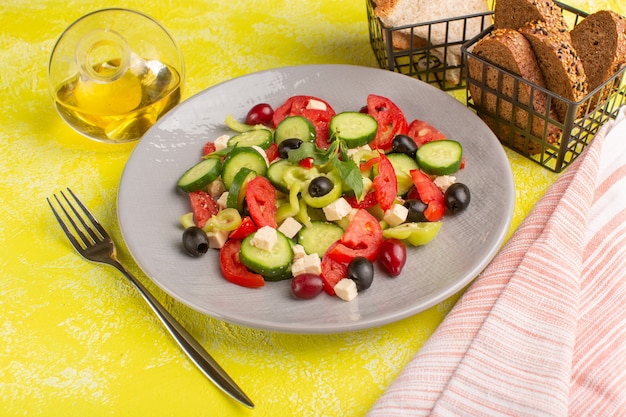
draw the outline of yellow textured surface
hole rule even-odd
[[[0,238],[3,249],[0,259],[0,415],[59,416],[362,416],[434,330],[456,300],[449,300],[419,315],[380,328],[344,334],[310,336],[278,334],[239,327],[197,313],[166,296],[143,275],[121,243],[120,258],[190,330],[258,404],[255,410],[245,409],[223,395],[191,365],[133,289],[114,269],[85,262],[71,249],[47,207],[45,197],[66,186],[72,187],[87,203],[118,242],[122,242],[116,218],[116,193],[122,170],[134,145],[104,145],[84,139],[64,124],[54,109],[47,92],[46,69],[50,51],[61,32],[78,17],[102,7],[122,6],[146,12],[167,27],[179,43],[186,60],[187,76],[184,99],[216,83],[253,71],[294,64],[337,63],[377,66],[369,42],[364,1],[208,0],[128,0],[121,4],[110,0],[52,1],[17,0],[4,4],[0,10],[0,136],[2,151],[0,158]],[[518,186],[514,228],[557,176],[507,150]],[[589,11],[607,8],[626,14],[622,1],[573,1],[571,5]]]

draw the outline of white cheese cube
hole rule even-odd
[[[277,231],[273,228],[269,226],[263,226],[255,232],[254,236],[250,239],[250,244],[256,247],[270,252],[278,240]]]
[[[281,232],[291,239],[299,232],[302,226],[299,222],[292,217],[287,217],[283,222],[277,230]]]
[[[221,195],[224,191],[226,191],[225,187],[220,177],[212,182],[207,186],[207,192],[214,198]]]
[[[313,109],[325,111],[327,108],[326,104],[318,100],[312,99],[310,99],[306,107],[308,109]]]
[[[314,253],[315,254],[306,254],[303,256],[296,258],[294,256],[294,260],[292,264],[292,274],[294,277],[302,274],[307,273],[318,275],[322,274],[321,273],[321,260],[318,254]]]
[[[361,150],[370,151],[372,150],[368,143],[367,145],[360,146],[362,147],[351,148],[347,150],[348,157],[353,158],[351,157],[357,153],[357,152]]]
[[[227,208],[227,201],[229,194],[229,192],[228,191],[224,191],[221,195],[216,201],[217,204],[219,209],[223,209]]]
[[[264,159],[266,163],[266,166],[269,166],[270,164],[269,160],[265,151],[264,149],[256,145],[253,145],[252,148],[258,152]]]
[[[292,249],[293,253],[293,259],[295,260],[303,257],[307,254],[306,253],[303,246],[298,244],[294,245],[293,245]]]
[[[225,231],[214,231],[206,233],[208,239],[209,247],[212,248],[219,249],[223,247],[229,235],[229,231]]]
[[[331,203],[323,208],[323,211],[327,220],[332,221],[340,220],[351,212],[352,208],[348,202],[342,197]]]
[[[445,193],[448,187],[456,182],[456,177],[451,175],[442,175],[444,176],[440,176],[436,177],[433,181],[441,191]]]
[[[394,204],[390,209],[385,212],[383,216],[383,220],[392,227],[396,226],[404,222],[408,215],[408,209],[404,206],[400,204]]]
[[[343,278],[334,286],[334,290],[336,295],[340,298],[345,301],[350,301],[356,298],[358,293],[356,283],[352,280],[347,278]]]
[[[317,253],[313,253],[311,254],[305,255],[304,260],[305,271],[310,274],[321,275],[321,259]]]
[[[217,138],[216,138],[214,142],[216,151],[219,151],[224,149],[228,146],[227,143],[230,138],[230,136],[225,134],[226,135],[222,135]]]

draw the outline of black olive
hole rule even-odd
[[[426,222],[428,221],[424,215],[424,212],[428,206],[419,199],[410,199],[405,201],[404,205],[408,210],[406,222]]]
[[[194,257],[198,257],[204,255],[208,251],[209,247],[208,238],[205,232],[200,228],[195,226],[191,226],[193,227],[186,228],[183,234],[183,245],[188,254]]]
[[[410,137],[406,135],[400,134],[394,137],[392,141],[392,148],[393,152],[405,154],[413,158],[416,156],[417,146],[414,140]]]
[[[471,198],[469,188],[465,184],[461,183],[454,183],[448,187],[444,194],[444,198],[446,209],[451,213],[455,213],[466,209],[469,205]]]
[[[247,201],[244,197],[243,204],[240,214],[243,216],[250,216],[249,208],[248,207]]]
[[[349,264],[347,273],[349,279],[353,280],[356,284],[359,291],[365,290],[369,288],[373,281],[374,275],[374,271],[373,264],[367,258],[363,257],[356,257]]]
[[[332,181],[327,177],[323,176],[319,176],[312,180],[309,185],[308,190],[310,197],[320,197],[325,195],[329,193],[333,189],[334,185]]]
[[[301,139],[295,138],[290,138],[284,140],[278,144],[278,154],[280,158],[284,159],[288,159],[288,151],[299,148],[303,142]]]

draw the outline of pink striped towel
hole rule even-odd
[[[626,416],[626,108],[622,108],[618,118],[603,127],[585,151],[558,179],[542,198],[498,254],[459,301],[444,321],[374,406],[367,416],[374,417],[434,415],[439,416]]]

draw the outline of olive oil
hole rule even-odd
[[[181,76],[173,67],[154,60],[133,59],[133,64],[120,76],[113,81],[103,82],[92,79],[86,79],[78,74],[63,82],[56,92],[55,103],[60,115],[79,132],[94,139],[105,142],[126,142],[138,139],[163,115],[181,101]],[[113,60],[94,65],[93,70],[103,79],[119,70],[119,62]]]

